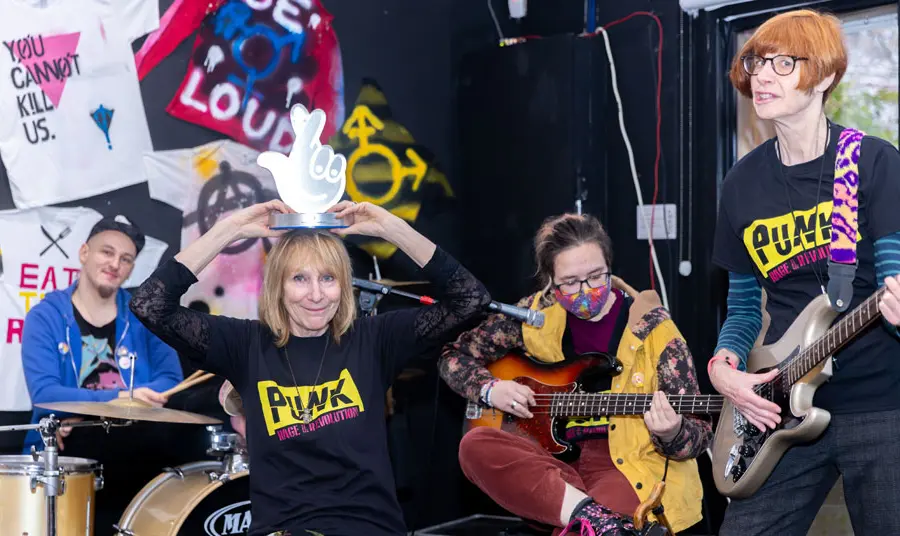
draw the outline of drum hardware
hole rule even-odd
[[[183,480],[184,479],[184,475],[183,471],[179,468],[175,467],[176,468],[170,467],[166,467],[161,470],[165,473],[170,473],[175,474],[179,478]]]
[[[40,455],[32,445],[31,456],[36,463],[43,459],[43,465],[39,474],[31,477],[30,486],[32,492],[36,491],[39,485],[43,485],[46,499],[46,536],[57,536],[58,532],[57,521],[57,498],[65,493],[65,475],[60,469],[57,433],[62,426],[61,422],[53,413],[43,418],[36,424],[0,426],[0,432],[38,430],[45,447],[44,451]],[[119,422],[108,418],[101,421],[82,421],[65,423],[66,427],[82,427],[101,426],[108,431],[111,426],[124,426],[129,425],[131,421]],[[102,487],[103,481],[102,476],[94,479],[95,490],[98,485]]]
[[[210,432],[210,446],[206,451],[208,455],[218,458],[222,461],[222,471],[228,474],[241,472],[249,469],[249,457],[245,439],[240,434],[223,432],[220,426],[207,426],[207,431]]]

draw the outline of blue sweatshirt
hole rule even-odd
[[[77,281],[67,288],[48,293],[26,316],[23,330],[22,349],[23,368],[32,404],[59,402],[104,402],[117,398],[121,389],[103,390],[91,390],[78,387],[78,371],[81,367],[82,353],[81,333],[74,315],[72,295],[77,285]],[[112,354],[117,357],[134,353],[134,388],[145,387],[157,392],[162,392],[178,384],[183,378],[181,364],[176,352],[145,328],[129,309],[130,293],[120,288],[117,293],[116,344]],[[33,430],[26,435],[24,449],[27,454],[33,444],[39,450],[43,450],[43,443],[38,432]],[[31,423],[36,423],[51,411],[34,407]],[[130,385],[132,370],[121,369],[124,385]],[[53,412],[60,418],[70,415],[60,412]]]

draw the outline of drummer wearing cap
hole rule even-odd
[[[100,219],[79,251],[81,269],[78,279],[67,288],[48,293],[26,316],[23,333],[22,356],[26,381],[33,404],[60,402],[104,402],[129,395],[132,378],[134,382],[134,397],[156,406],[162,406],[167,400],[160,393],[178,384],[184,378],[177,353],[148,330],[129,310],[130,294],[120,287],[131,274],[137,256],[144,246],[145,238],[139,229],[122,216]],[[25,440],[26,452],[33,446],[42,451],[43,444],[37,431],[30,431]],[[34,407],[32,422],[36,423],[51,411]],[[61,438],[59,446],[61,450],[65,447]]]

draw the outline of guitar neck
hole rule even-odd
[[[878,308],[878,303],[885,289],[883,287],[876,292],[831,327],[813,343],[790,360],[785,361],[783,367],[789,384],[793,384],[808,373],[819,364],[840,349],[874,321],[880,318],[881,314]]]
[[[585,417],[642,414],[650,409],[652,394],[602,394],[560,393],[553,395],[550,405],[550,415],[556,417]],[[667,399],[677,414],[701,414],[716,413],[721,411],[724,398],[718,395],[667,395]]]

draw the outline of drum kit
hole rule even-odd
[[[96,421],[65,422],[51,413],[36,424],[0,426],[0,432],[38,430],[45,448],[39,453],[33,446],[31,455],[0,456],[0,534],[12,536],[93,536],[96,492],[103,488],[103,468],[96,460],[59,456],[57,433],[63,427],[109,427],[127,426],[137,421],[207,425],[211,444],[206,453],[219,460],[200,461],[164,470],[135,496],[116,525],[107,532],[97,530],[97,536],[132,536],[225,535],[246,534],[250,523],[249,478],[249,459],[244,439],[238,434],[221,432],[220,420],[188,412],[152,406],[135,398],[121,398],[108,402],[67,402],[36,404],[40,408],[63,413],[99,417]]]

